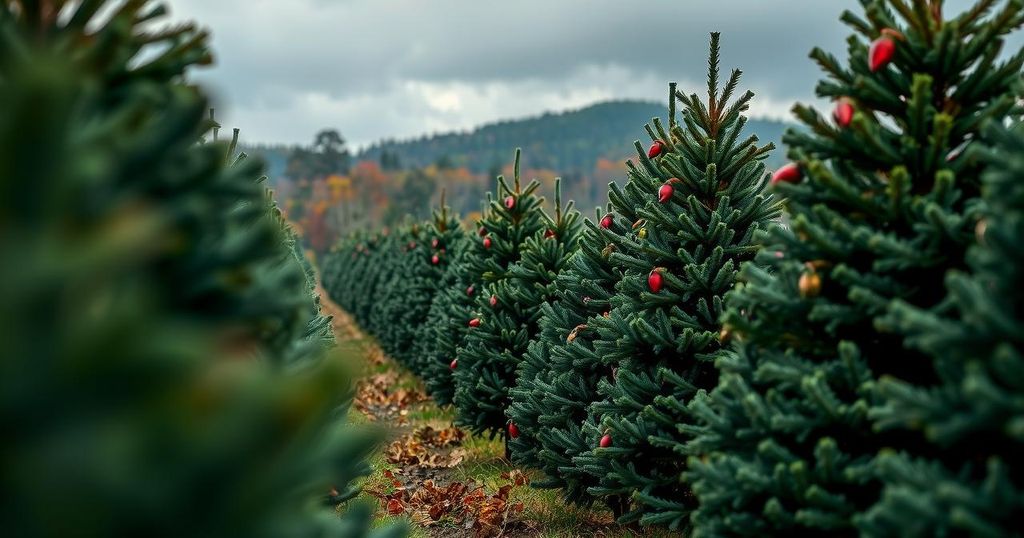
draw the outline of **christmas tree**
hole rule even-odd
[[[330,296],[335,301],[359,322],[366,323],[365,309],[361,306],[367,304],[366,297],[372,289],[370,283],[375,281],[375,274],[382,236],[376,233],[372,234],[364,231],[358,231],[332,249],[326,257],[323,270],[323,280],[326,290]]]
[[[986,143],[980,131],[985,122],[1004,122],[1020,98],[1022,51],[1000,60],[1005,36],[1024,22],[1024,7],[1018,2],[982,1],[952,18],[946,18],[940,1],[864,1],[864,17],[847,12],[842,19],[854,29],[846,65],[817,48],[811,55],[829,76],[817,86],[818,96],[836,101],[831,119],[799,104],[794,112],[809,128],[790,131],[785,138],[793,162],[774,174],[778,193],[786,197],[791,227],[773,227],[762,240],[767,247],[757,258],[766,268],[751,264],[742,269],[743,286],[731,295],[726,322],[738,342],[734,355],[721,359],[721,381],[710,397],[700,396],[690,405],[700,424],[690,445],[690,479],[701,504],[693,519],[699,536],[849,534],[885,527],[881,514],[867,520],[862,515],[878,502],[889,470],[879,470],[878,454],[894,449],[916,458],[936,451],[920,428],[886,428],[893,418],[871,412],[875,405],[887,406],[878,380],[891,379],[906,387],[936,387],[940,380],[931,358],[890,319],[893,303],[929,311],[947,301],[943,282],[949,269],[962,270],[979,216],[981,163],[972,152]],[[962,463],[977,473],[983,462]]]
[[[0,338],[0,414],[6,427],[0,483],[8,499],[0,509],[6,531],[18,536],[212,536],[349,535],[366,532],[366,511],[351,511],[345,521],[317,506],[353,496],[352,481],[368,469],[361,458],[374,439],[338,422],[350,384],[336,360],[324,360],[330,339],[310,290],[308,266],[295,257],[295,244],[259,181],[260,164],[246,159],[229,166],[230,145],[220,143],[197,144],[215,126],[204,118],[208,103],[201,90],[185,83],[190,67],[209,60],[205,36],[189,24],[162,29],[153,25],[166,11],[145,2],[12,2],[0,8],[0,257],[18,262],[0,264]]]
[[[509,185],[502,176],[498,177],[497,200],[489,193],[485,211],[478,223],[478,237],[468,241],[452,267],[457,272],[449,277],[454,284],[437,297],[431,309],[432,314],[443,310],[444,315],[429,318],[433,347],[423,358],[422,376],[432,397],[441,405],[452,403],[456,384],[460,382],[455,374],[460,366],[460,350],[468,331],[479,327],[482,322],[482,304],[489,310],[488,295],[478,303],[477,299],[483,296],[485,284],[504,278],[509,266],[519,259],[522,247],[526,239],[545,229],[546,225],[541,207],[543,200],[534,193],[541,185],[535,180],[523,188],[520,183],[520,152],[517,148],[514,163],[513,184]],[[463,377],[465,383],[476,381]]]
[[[371,307],[368,324],[364,327],[373,334],[386,354],[395,359],[401,361],[399,355],[408,345],[404,343],[403,328],[396,319],[402,309],[402,305],[408,298],[398,294],[405,288],[421,266],[425,264],[429,267],[431,256],[429,245],[425,244],[423,225],[419,223],[407,222],[392,229],[388,248],[381,252],[382,257],[373,269],[378,272],[377,287],[375,293],[369,296]]]
[[[586,222],[578,245],[554,283],[554,299],[540,305],[539,335],[531,341],[518,372],[515,387],[510,391],[512,402],[509,413],[521,436],[512,443],[513,457],[518,464],[543,470],[545,478],[531,483],[534,487],[564,489],[565,500],[588,506],[593,500],[586,489],[598,484],[595,480],[572,465],[572,458],[592,449],[592,439],[583,434],[582,425],[587,419],[590,404],[598,398],[597,383],[610,372],[593,348],[594,332],[588,329],[591,318],[601,316],[608,312],[615,285],[621,278],[621,271],[608,260],[614,245],[636,219],[632,207],[629,213],[616,213],[609,210],[598,211],[595,223]]]
[[[462,246],[465,235],[458,219],[450,214],[442,192],[441,207],[434,211],[432,221],[419,228],[424,231],[418,234],[413,229],[413,234],[390,286],[382,296],[380,312],[385,326],[378,326],[379,336],[386,352],[415,372],[418,366],[417,351],[420,347],[417,341],[419,328],[427,324],[430,306],[435,296],[443,289],[439,284]]]
[[[561,203],[560,180],[555,181],[555,219],[541,213],[547,225],[527,240],[522,248],[520,259],[510,267],[503,279],[495,275],[477,300],[477,307],[481,313],[479,326],[468,333],[465,346],[458,354],[459,363],[455,373],[456,383],[455,403],[459,414],[459,423],[468,427],[475,433],[507,431],[507,449],[514,450],[524,456],[536,450],[537,424],[529,416],[510,409],[510,389],[515,385],[518,368],[524,368],[520,375],[531,375],[541,367],[536,363],[521,363],[530,343],[537,336],[541,306],[554,298],[556,278],[565,266],[578,241],[580,229],[580,215],[571,201],[563,208]],[[508,220],[514,223],[515,216],[509,214]],[[530,422],[518,422],[517,418]]]
[[[1024,394],[1024,299],[1019,283],[1024,281],[1024,254],[1019,243],[1024,234],[1024,187],[1020,180],[1024,171],[1024,130],[1018,122],[1011,132],[995,125],[988,131],[996,146],[978,155],[987,166],[982,186],[985,205],[975,229],[975,242],[966,254],[970,273],[951,272],[946,275],[948,299],[929,311],[898,299],[890,316],[896,326],[907,335],[907,345],[928,355],[933,361],[935,384],[922,387],[898,378],[883,378],[879,385],[881,398],[875,402],[869,416],[884,429],[922,432],[935,449],[925,454],[886,452],[878,460],[878,472],[884,484],[882,497],[860,520],[859,529],[876,536],[937,536],[941,535],[1010,536],[1020,532],[1019,515],[1024,512],[1024,483],[1019,456],[1022,442],[1021,428],[1024,406],[1018,395]]]
[[[721,354],[720,321],[725,293],[732,288],[739,263],[752,259],[755,249],[754,234],[779,214],[778,205],[767,192],[767,174],[761,162],[773,146],[758,146],[756,136],[742,136],[746,120],[742,115],[754,95],[749,92],[732,101],[741,73],[735,69],[723,86],[719,86],[719,34],[712,33],[706,101],[694,94],[673,93],[667,132],[658,119],[648,129],[655,143],[647,153],[637,142],[638,164],[631,164],[625,190],[611,190],[611,203],[617,208],[638,207],[639,222],[621,240],[609,259],[623,272],[608,316],[593,318],[587,325],[599,335],[593,346],[611,375],[599,382],[600,397],[590,408],[595,417],[585,428],[592,450],[573,459],[577,465],[600,480],[590,493],[636,502],[619,520],[665,525],[674,530],[685,525],[695,504],[679,477],[685,464],[675,448],[689,437],[681,428],[691,421],[684,405],[700,387],[713,387],[717,376],[714,361]],[[673,110],[676,97],[682,105],[678,124]]]

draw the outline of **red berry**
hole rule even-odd
[[[519,429],[514,423],[510,422],[508,428],[508,433],[510,438],[515,439],[519,436]]]
[[[660,270],[656,268],[649,273],[648,279],[648,283],[650,291],[654,293],[658,293],[661,289],[663,284],[663,277]]]
[[[488,249],[491,247],[492,243],[491,238],[486,236],[483,240],[483,246]]]
[[[649,148],[648,155],[649,158],[654,158],[661,154],[664,150],[665,146],[663,142],[659,140],[655,140]]]
[[[438,255],[436,254],[432,256],[431,260],[432,264],[436,265],[439,264],[440,259]]]
[[[505,198],[504,203],[505,207],[510,210],[514,208],[515,206],[516,201],[514,197],[513,196],[509,196]]]
[[[544,237],[548,239],[553,238],[555,237],[555,233],[553,230],[549,229],[545,231],[544,236]]]
[[[492,295],[489,299],[489,304],[493,307],[497,306],[498,302],[496,295]]]
[[[439,240],[436,238],[434,238],[431,243],[432,247],[436,249],[439,245]]]
[[[869,65],[870,71],[875,72],[886,66],[892,59],[895,53],[895,43],[890,37],[882,36],[873,41],[870,46],[869,53]]]
[[[474,288],[473,286],[469,286],[468,288],[467,286],[466,292],[468,296],[472,296],[474,292]]]
[[[450,369],[452,370],[456,369],[457,365],[457,359],[453,359],[450,363]]]
[[[472,318],[468,323],[469,327],[479,327],[482,321],[478,318]]]
[[[416,243],[410,241],[408,244],[408,248],[411,249],[415,248],[416,247]]]
[[[482,237],[486,235],[487,233],[486,229],[482,226],[481,225],[478,229],[478,235],[480,235]]]
[[[841,98],[836,103],[833,113],[833,118],[837,125],[845,128],[851,123],[854,112],[854,108],[849,99]]]
[[[602,228],[608,229],[613,223],[613,217],[611,214],[607,214],[601,219],[600,224]]]
[[[674,189],[668,181],[659,188],[658,195],[658,199],[660,203],[666,203],[673,197]]]
[[[798,164],[794,163],[788,163],[774,172],[771,179],[771,184],[776,184],[782,182],[797,183],[802,177],[802,173]]]
[[[610,434],[606,434],[600,439],[599,446],[602,448],[606,448],[612,445],[612,438]]]

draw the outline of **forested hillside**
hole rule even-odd
[[[632,141],[646,138],[642,126],[652,118],[664,114],[664,104],[643,101],[608,101],[576,110],[487,124],[467,132],[428,135],[410,140],[385,140],[359,152],[356,160],[379,160],[384,152],[398,155],[403,166],[423,167],[445,158],[450,166],[467,168],[474,173],[486,173],[499,170],[513,149],[521,146],[530,160],[530,167],[557,171],[565,177],[589,173],[600,158],[618,161],[631,157]],[[786,124],[779,121],[754,119],[748,122],[748,131],[759,136],[763,143],[774,142],[778,147]],[[767,163],[771,165],[781,163],[782,155],[776,155],[777,162]]]

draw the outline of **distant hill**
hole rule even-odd
[[[242,152],[265,159],[266,167],[266,173],[269,179],[272,184],[284,176],[288,158],[295,146],[280,144],[267,145],[265,144],[249,145],[242,143],[239,148]]]
[[[524,165],[534,169],[548,169],[565,176],[590,174],[598,158],[624,160],[634,155],[633,142],[640,139],[645,148],[650,140],[643,126],[656,116],[665,121],[667,106],[658,103],[641,101],[610,101],[575,110],[487,124],[466,132],[427,135],[407,140],[384,140],[357,153],[357,160],[379,160],[383,151],[397,154],[403,167],[420,167],[435,163],[444,158],[454,167],[466,166],[472,173],[487,173],[508,163],[516,146],[524,148]],[[758,135],[762,143],[773,142],[779,147],[782,134],[789,124],[779,121],[754,119],[749,121],[745,132]],[[784,160],[783,151],[776,151],[768,165],[776,165]]]

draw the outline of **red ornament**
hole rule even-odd
[[[833,113],[833,118],[836,124],[844,128],[850,126],[854,112],[854,108],[849,99],[841,98],[836,103]]]
[[[612,445],[612,438],[610,434],[606,434],[600,439],[599,446],[602,448],[606,448]]]
[[[547,229],[544,234],[544,237],[548,239],[553,238],[555,237],[555,233],[552,229]]]
[[[432,248],[436,248],[435,249],[439,246],[439,240],[436,238],[434,238],[431,243]]]
[[[658,195],[658,199],[660,203],[666,203],[673,197],[674,189],[670,183],[671,182],[667,182],[659,188]]]
[[[797,183],[802,177],[802,173],[798,164],[794,163],[789,163],[776,170],[773,174],[771,180],[772,185],[782,182]]]
[[[609,229],[613,222],[613,217],[611,214],[607,214],[601,219],[600,224],[602,228]]]
[[[890,38],[883,35],[872,42],[869,49],[869,68],[871,72],[875,72],[886,66],[892,59],[895,53],[896,43]]]
[[[457,365],[457,359],[453,359],[450,363],[450,369],[452,370],[456,369]]]
[[[483,240],[483,246],[488,249],[491,247],[492,243],[491,238],[486,236]]]
[[[492,295],[489,299],[489,304],[493,307],[497,306],[498,302],[496,295]]]
[[[656,268],[649,273],[648,279],[648,283],[650,291],[654,293],[658,293],[662,289],[663,283],[663,277],[660,270]]]
[[[654,158],[660,155],[664,150],[665,146],[663,142],[659,140],[655,140],[650,147],[648,153],[648,158]]]
[[[436,265],[439,264],[440,259],[438,255],[436,254],[432,256],[431,260],[432,264]]]
[[[467,286],[466,292],[468,296],[472,296],[474,292],[474,288],[473,286],[469,286],[468,288]]]
[[[478,318],[473,318],[468,322],[468,326],[471,327],[479,327],[482,321]]]
[[[514,208],[515,206],[516,201],[514,197],[513,196],[509,196],[504,200],[504,204],[506,208],[510,210]]]
[[[515,439],[519,436],[519,430],[517,426],[512,422],[510,422],[508,428],[508,433],[510,438]]]
[[[480,235],[482,237],[486,235],[487,233],[486,229],[482,226],[481,225],[478,229],[478,235]]]

